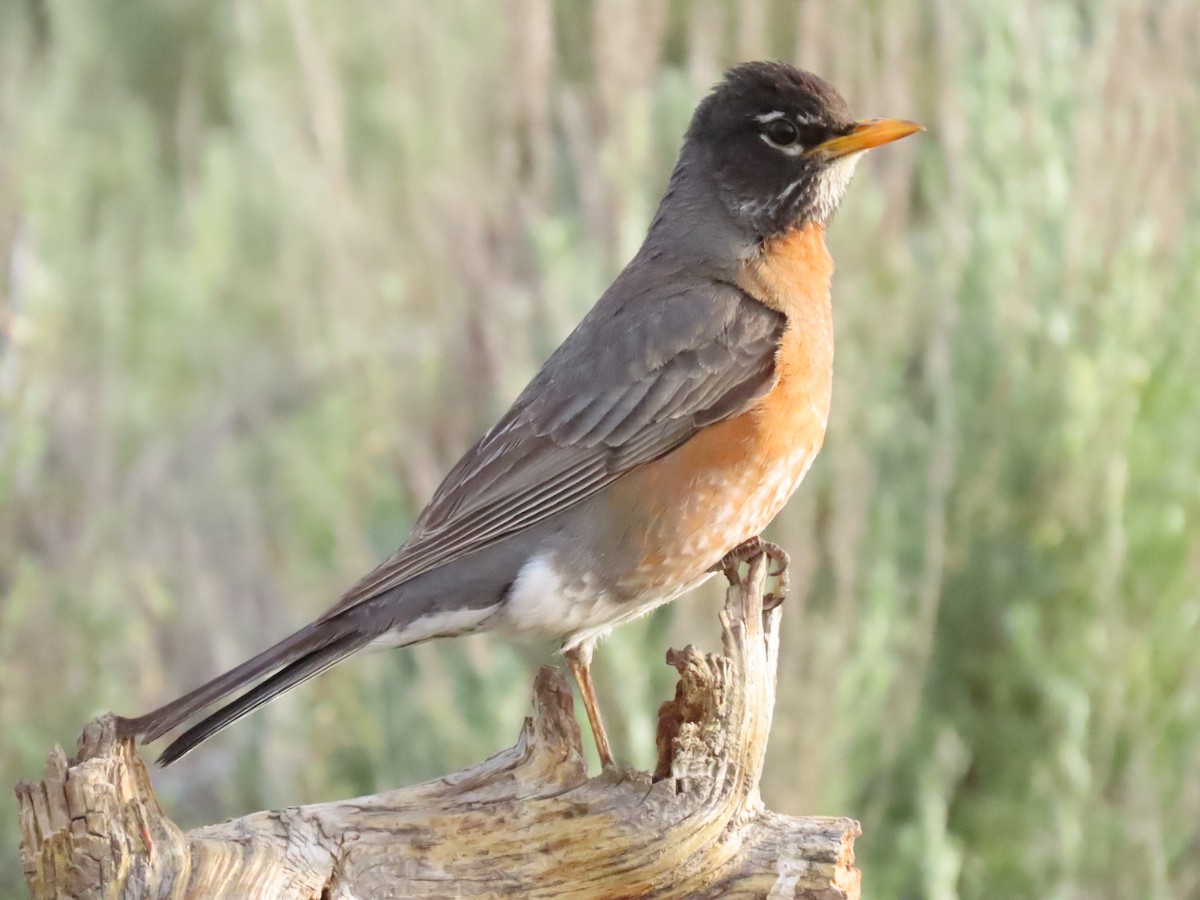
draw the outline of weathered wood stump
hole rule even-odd
[[[745,581],[730,587],[721,617],[724,654],[704,654],[692,647],[667,653],[680,675],[675,697],[659,709],[657,773],[611,772],[587,778],[570,689],[561,670],[545,667],[535,679],[533,709],[515,746],[469,769],[429,783],[357,799],[267,811],[184,833],[164,815],[133,742],[117,738],[113,715],[88,724],[73,760],[56,746],[40,783],[17,786],[23,837],[20,854],[33,898],[230,898],[569,897],[780,897],[828,900],[859,897],[859,872],[853,866],[853,839],[861,832],[850,819],[789,817],[766,811],[757,792],[775,697],[779,609],[763,611],[766,559],[755,558]]]

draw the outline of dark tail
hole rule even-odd
[[[221,699],[270,673],[269,677],[236,699],[207,716],[172,742],[159,757],[159,764],[165,766],[178,759],[218,731],[290,688],[327,669],[369,642],[375,635],[346,627],[350,624],[336,619],[309,625],[237,667],[158,709],[138,718],[125,720],[122,731],[130,735],[143,735],[143,743],[155,740],[193,715]]]
[[[310,652],[292,662],[235,700],[207,716],[173,741],[159,757],[158,762],[162,767],[170,764],[228,725],[296,685],[324,671],[361,647],[371,637],[358,634],[347,634],[318,649]]]
[[[204,716],[173,741],[159,757],[160,765],[170,764],[228,725],[287,690],[320,673],[375,640],[384,636],[391,647],[472,631],[491,615],[529,553],[525,546],[517,545],[479,556],[470,571],[441,567],[371,598],[370,603],[338,608],[336,612],[312,623],[235,668],[162,707],[135,719],[121,720],[120,732],[127,737],[142,736],[144,743],[155,740],[200,713]],[[436,614],[449,612],[456,614],[443,619]],[[211,709],[222,700],[226,705]]]

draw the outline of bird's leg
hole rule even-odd
[[[590,669],[595,641],[587,640],[563,652],[571,672],[579,687],[602,766],[606,769],[613,767],[614,760],[598,706],[590,674]]]
[[[764,596],[764,610],[770,610],[778,606],[785,599],[789,585],[788,567],[790,562],[788,554],[776,543],[766,540],[756,535],[740,544],[724,556],[721,561],[712,567],[710,571],[723,572],[732,585],[739,585],[741,581],[738,569],[741,564],[761,553],[775,566],[769,574],[777,579],[776,590]]]

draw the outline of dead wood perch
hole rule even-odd
[[[779,610],[762,611],[765,559],[752,559],[748,579],[730,588],[721,615],[724,655],[703,654],[690,646],[667,656],[680,675],[676,696],[659,709],[657,773],[612,772],[587,778],[571,690],[559,669],[542,668],[534,684],[533,715],[526,720],[517,745],[476,766],[432,782],[360,799],[267,811],[185,833],[165,817],[132,742],[116,738],[112,715],[88,724],[73,761],[58,747],[50,755],[42,783],[18,785],[24,869],[33,898],[305,898],[492,897],[781,897],[826,900],[859,897],[859,871],[853,867],[853,843],[859,824],[847,818],[790,818],[764,810],[758,790],[775,695]]]

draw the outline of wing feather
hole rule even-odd
[[[572,507],[623,475],[677,448],[702,428],[749,408],[774,383],[774,357],[785,321],[782,315],[760,304],[730,284],[712,282],[663,298],[636,297],[621,304],[608,294],[543,367],[509,412],[455,465],[418,519],[411,536],[393,555],[347,592],[326,618],[387,591],[422,572],[444,565]]]

